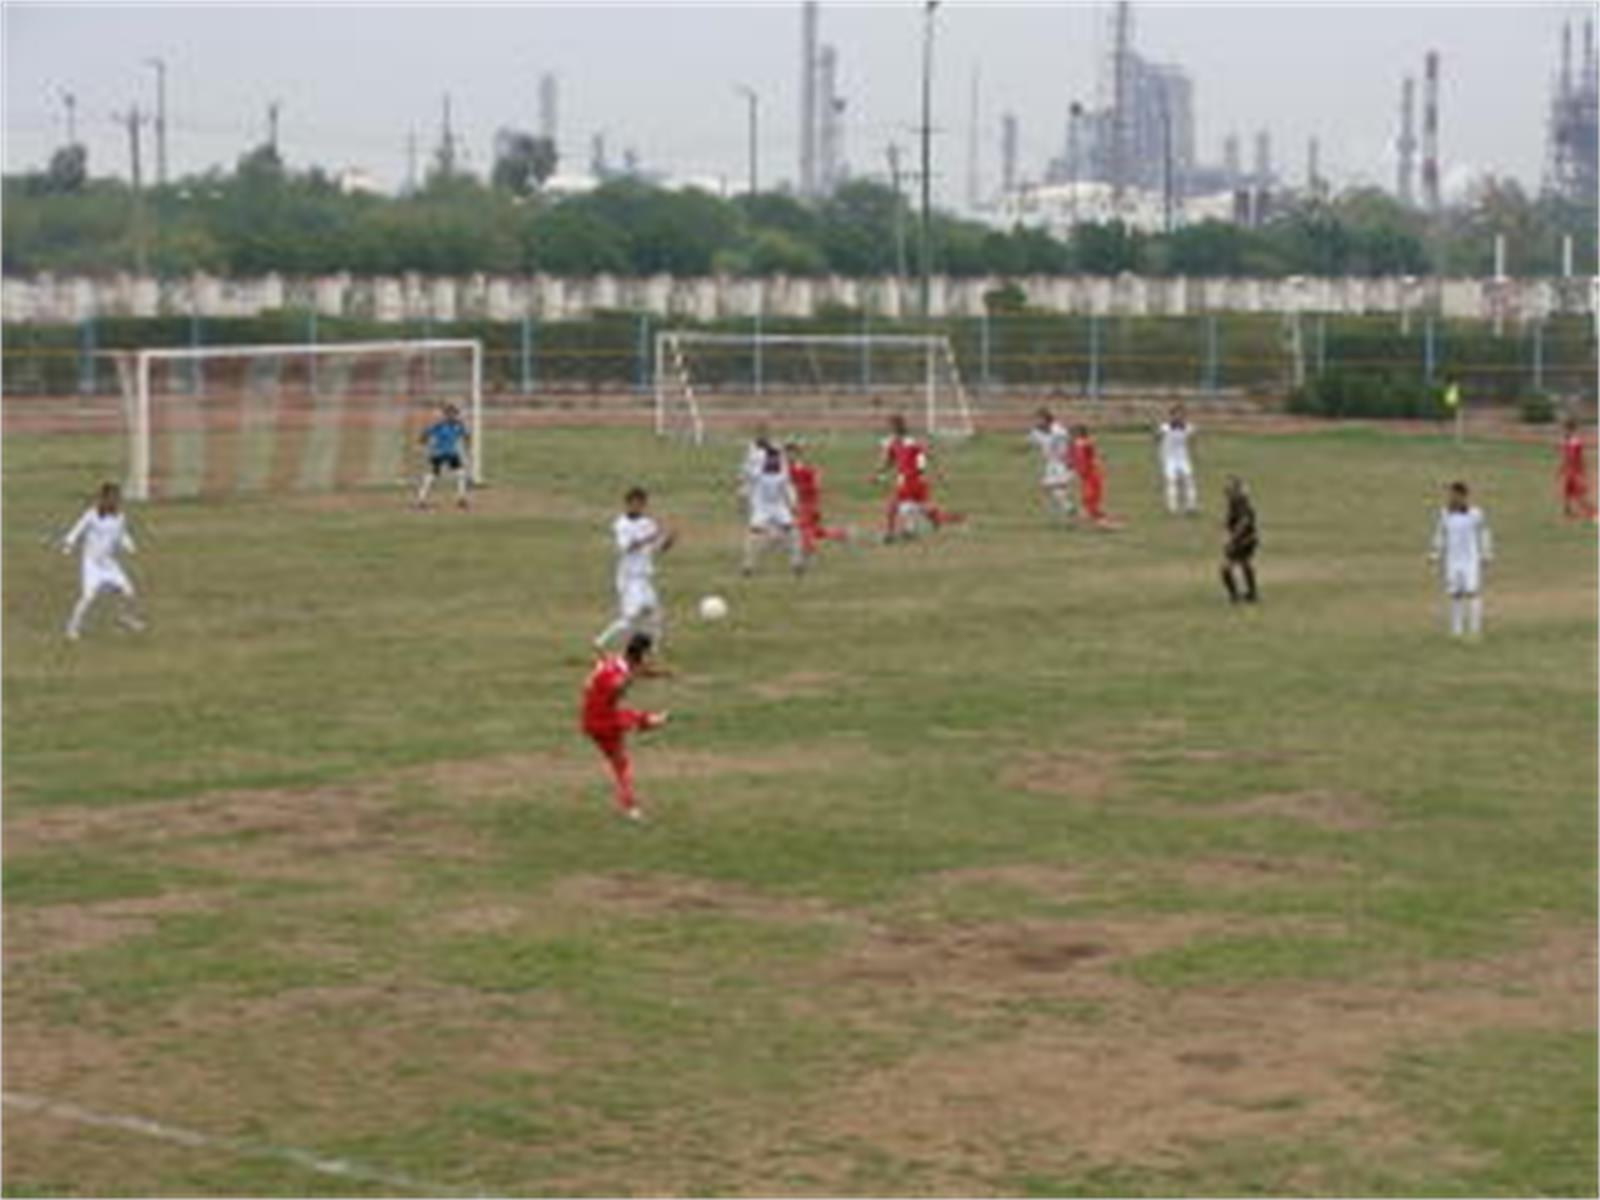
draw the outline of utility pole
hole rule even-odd
[[[451,96],[446,92],[443,97],[441,141],[438,153],[439,174],[447,179],[454,175],[454,136],[451,123]]]
[[[930,319],[931,230],[931,84],[934,26],[934,16],[941,0],[925,0],[922,84],[921,163],[921,210],[919,260],[919,293],[921,317],[925,323]]]
[[[891,143],[886,147],[886,152],[894,198],[894,229],[896,256],[896,273],[898,279],[904,279],[907,269],[904,218],[905,207],[902,195],[898,145]]]
[[[76,97],[73,92],[62,90],[62,99],[66,111],[67,133],[67,146],[73,146],[77,144],[76,131]]]
[[[136,274],[143,276],[148,272],[148,255],[142,187],[140,143],[140,124],[143,119],[135,103],[128,112],[115,118],[125,123],[129,137],[132,198],[132,220]]]
[[[145,60],[146,64],[152,66],[156,70],[157,92],[157,101],[155,121],[157,170],[157,185],[164,188],[168,181],[167,160],[166,81],[166,63],[161,57],[153,57]]]
[[[418,140],[416,130],[413,126],[408,132],[406,143],[407,169],[407,194],[413,194],[417,191],[418,181],[417,171],[418,161]]]
[[[754,89],[746,85],[735,85],[735,89],[746,98],[748,105],[748,158],[749,194],[752,198],[758,194],[758,115],[759,97]]]
[[[274,100],[268,104],[268,145],[275,160],[279,158],[279,113],[281,106],[279,101]]]
[[[1163,152],[1163,225],[1165,233],[1170,235],[1174,229],[1174,200],[1171,116],[1169,101],[1165,84],[1160,91],[1160,115],[1162,124]]]

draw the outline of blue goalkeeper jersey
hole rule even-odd
[[[458,419],[446,419],[435,423],[425,430],[430,457],[444,457],[459,456],[461,444],[467,433],[465,425]]]

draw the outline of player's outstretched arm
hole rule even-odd
[[[61,544],[62,553],[70,555],[85,532],[94,510],[88,508],[63,538]]]

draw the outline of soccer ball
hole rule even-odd
[[[703,620],[712,621],[721,620],[727,616],[729,610],[726,601],[718,595],[708,595],[700,600],[698,608],[699,615]]]

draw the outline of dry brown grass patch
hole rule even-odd
[[[1008,786],[1044,795],[1064,797],[1092,804],[1105,800],[1121,783],[1120,759],[1114,755],[1093,750],[1058,753],[1034,753],[1025,755],[1003,775],[1002,780]]]
[[[1326,789],[1310,789],[1294,791],[1267,793],[1206,809],[1208,813],[1224,816],[1270,816],[1285,817],[1324,829],[1343,831],[1367,830],[1381,826],[1384,822],[1380,806],[1368,797],[1354,792]]]
[[[4,960],[8,967],[36,959],[88,950],[152,931],[162,915],[206,911],[214,905],[215,897],[202,892],[171,892],[159,896],[105,901],[89,904],[72,903],[34,906],[8,905],[4,915]]]

